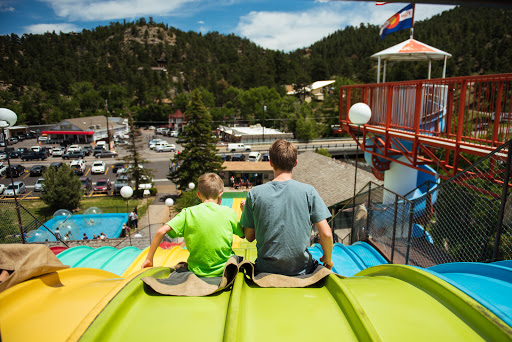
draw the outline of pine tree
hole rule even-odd
[[[49,206],[52,212],[59,209],[64,209],[73,210],[79,207],[81,198],[83,194],[81,187],[81,183],[78,177],[65,163],[58,170],[54,167],[49,167],[47,171],[43,174],[44,180],[44,187],[41,196],[42,201]]]
[[[181,153],[175,155],[171,162],[179,166],[167,176],[181,189],[186,189],[189,183],[197,183],[197,179],[203,174],[209,172],[218,172],[222,169],[221,158],[216,155],[216,138],[212,136],[211,116],[204,105],[199,91],[195,90],[192,94],[190,103],[188,105],[185,114],[187,125],[178,138],[184,149]]]

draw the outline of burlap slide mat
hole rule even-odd
[[[34,244],[0,244],[0,270],[7,270],[10,274],[6,280],[0,283],[0,292],[1,292],[17,284],[34,277],[57,271],[63,269],[70,267],[63,264],[46,245]]]
[[[171,273],[167,279],[159,279],[151,277],[145,277],[141,280],[159,294],[178,296],[206,296],[224,290],[232,285],[236,277],[237,273],[243,271],[247,277],[259,287],[268,287],[293,288],[306,287],[315,284],[330,274],[335,274],[325,267],[320,265],[310,274],[295,276],[286,276],[277,274],[263,273],[255,273],[254,264],[248,261],[242,261],[242,257],[232,256],[227,263],[222,277],[198,277],[186,268],[186,263],[181,263],[171,269]]]

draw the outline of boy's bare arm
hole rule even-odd
[[[325,219],[315,224],[315,225],[319,233],[320,241],[321,246],[323,251],[323,255],[320,260],[328,269],[332,269],[333,265],[331,258],[332,256],[333,242],[331,229],[328,224],[326,219]]]
[[[251,242],[255,240],[255,230],[256,229],[252,228],[243,227],[245,238],[247,241]]]
[[[153,265],[153,261],[154,255],[165,234],[167,234],[171,228],[171,227],[166,224],[163,225],[163,226],[158,229],[153,239],[146,258],[141,268],[152,267]]]

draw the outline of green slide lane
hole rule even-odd
[[[115,248],[110,246],[105,246],[99,248],[95,250],[91,253],[86,256],[74,265],[74,267],[84,267],[100,269],[103,264],[115,254],[119,251]]]
[[[91,253],[95,251],[94,247],[86,246],[77,246],[63,251],[56,256],[62,263],[71,267],[75,267],[78,262]]]

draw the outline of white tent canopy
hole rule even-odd
[[[429,61],[428,79],[431,79],[431,60],[444,60],[443,74],[442,76],[444,79],[446,72],[446,63],[447,59],[453,56],[448,53],[423,43],[411,38],[403,42],[372,55],[371,58],[378,59],[378,70],[377,83],[380,83],[380,78],[381,60],[384,60],[383,82],[385,82],[386,70],[387,61]]]

